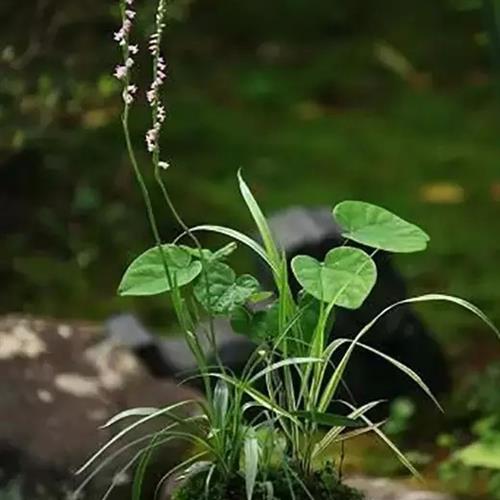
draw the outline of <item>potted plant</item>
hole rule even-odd
[[[260,234],[259,241],[229,227],[206,225],[190,228],[184,223],[172,201],[163,175],[169,164],[161,158],[160,137],[165,117],[162,88],[166,75],[160,48],[165,27],[166,1],[159,0],[153,32],[149,40],[153,71],[152,83],[146,93],[152,116],[151,128],[146,132],[146,143],[157,185],[168,208],[180,227],[180,236],[171,243],[164,243],[160,236],[147,185],[137,159],[129,130],[129,113],[138,89],[132,78],[136,45],[131,41],[135,15],[134,0],[121,0],[122,26],[114,36],[122,51],[123,63],[116,68],[115,75],[123,85],[123,106],[122,122],[128,155],[144,199],[155,245],[137,257],[126,270],[119,287],[120,295],[144,296],[168,293],[187,344],[195,357],[205,392],[205,399],[185,401],[163,408],[138,408],[125,411],[112,418],[105,426],[125,425],[79,471],[87,471],[101,460],[109,461],[106,452],[118,445],[118,449],[111,458],[135,445],[137,452],[121,471],[134,470],[133,499],[140,500],[145,472],[156,449],[175,439],[183,439],[193,445],[193,453],[164,475],[157,488],[159,494],[165,483],[174,477],[177,481],[171,493],[172,500],[209,499],[213,500],[252,499],[324,499],[353,500],[363,498],[362,494],[344,485],[338,470],[339,461],[322,462],[322,457],[331,446],[366,432],[374,432],[392,449],[402,463],[417,477],[418,472],[370,416],[370,411],[382,402],[376,401],[357,407],[348,401],[339,401],[339,392],[344,372],[355,349],[366,350],[394,365],[417,384],[440,407],[438,403],[418,374],[400,362],[364,343],[364,338],[381,318],[402,304],[431,301],[453,302],[469,310],[498,332],[483,313],[465,300],[441,294],[429,294],[401,301],[384,309],[351,338],[328,338],[337,308],[358,309],[370,293],[377,279],[377,269],[372,257],[379,251],[409,253],[425,250],[430,239],[424,231],[383,208],[365,202],[347,201],[337,204],[331,212],[343,229],[346,245],[330,250],[322,263],[307,255],[295,256],[290,268],[302,288],[296,297],[291,292],[286,258],[276,244],[265,217],[242,175],[238,173],[239,189]],[[229,318],[235,331],[252,339],[257,346],[242,374],[238,376],[228,372],[221,362],[211,367],[204,352],[200,335],[205,335],[216,351],[214,325],[210,320],[202,333],[197,327],[200,314]],[[249,247],[269,268],[274,279],[274,291],[263,290],[257,279],[248,274],[238,276],[227,261],[240,244]],[[231,240],[229,244],[214,251],[202,247],[197,237],[200,230],[223,234]],[[157,432],[119,446],[132,431],[154,419],[164,423]],[[329,411],[334,400],[346,410],[338,414]],[[355,242],[372,249],[371,254],[348,243]],[[180,416],[176,411],[189,407],[193,411],[187,416]],[[85,482],[101,469],[97,466]]]

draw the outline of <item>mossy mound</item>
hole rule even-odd
[[[267,480],[256,483],[252,500],[309,500],[313,498],[317,500],[364,500],[364,496],[361,492],[345,485],[340,481],[336,472],[330,464],[323,469],[315,472],[309,478],[300,478],[293,469],[278,468],[268,471]],[[246,500],[245,482],[243,476],[237,475],[226,481],[217,480],[216,475],[211,478],[209,491],[206,490],[206,474],[200,474],[183,483],[172,495],[172,500],[201,500],[207,498],[211,500]]]

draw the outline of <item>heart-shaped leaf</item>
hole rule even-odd
[[[159,294],[171,290],[170,286],[168,282],[161,253],[158,247],[153,247],[148,250],[135,259],[129,266],[124,274],[118,289],[118,293],[123,296],[142,296]],[[193,261],[190,254],[184,249],[174,245],[163,245],[163,250],[170,274],[177,287],[181,287],[186,285],[192,281],[200,274],[202,267],[200,261]]]
[[[340,247],[332,250],[326,255],[324,264],[309,256],[299,255],[292,260],[292,269],[296,278],[307,293],[320,300],[350,309],[356,309],[361,306],[375,284],[377,274],[376,267],[370,256],[360,249],[349,247]]]
[[[258,343],[266,341],[275,338],[279,331],[279,310],[278,303],[275,302],[263,310],[254,312],[243,306],[236,307],[232,312],[231,317],[231,326],[236,333],[246,336]]]
[[[424,250],[430,238],[424,231],[417,226],[406,221],[385,209],[365,202],[355,201],[345,201],[338,204],[333,211],[334,216],[343,229],[342,235],[349,239],[368,246],[392,252],[409,253]]]
[[[299,294],[297,304],[300,311],[300,317],[299,321],[300,331],[300,338],[294,342],[293,335],[289,336],[291,349],[294,354],[305,354],[309,351],[314,332],[319,321],[322,304],[314,297],[302,290]],[[292,333],[295,333],[297,329],[293,329]],[[328,327],[328,332],[331,325]]]
[[[208,267],[207,272],[202,274],[194,287],[194,293],[197,300],[203,305],[206,310],[212,314],[228,314],[236,307],[245,304],[248,299],[254,294],[260,290],[259,282],[253,277],[249,275],[242,275],[237,278],[235,273],[228,265],[218,261],[212,261]]]

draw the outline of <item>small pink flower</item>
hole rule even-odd
[[[154,152],[154,149],[155,151],[157,145],[158,131],[156,124],[155,125],[155,126],[147,132],[146,136],[146,140],[147,148],[149,152]]]
[[[138,53],[139,50],[138,45],[130,45],[129,48],[129,52],[134,55]]]
[[[129,105],[133,103],[134,99],[133,95],[130,94],[126,92],[124,92],[123,97],[124,100],[127,105]]]
[[[123,22],[122,31],[123,29],[124,34],[128,34],[131,30],[132,26],[132,22],[128,19],[125,19]]]
[[[156,99],[156,92],[153,88],[152,90],[149,90],[146,95],[147,97],[148,102],[151,104],[153,104]]]
[[[162,123],[165,121],[166,117],[166,112],[165,107],[161,104],[159,104],[157,110],[157,116],[158,122]]]
[[[166,65],[164,61],[163,57],[159,56],[161,57],[158,58],[157,65],[158,70],[163,71],[166,69]]]
[[[159,167],[165,170],[169,168],[170,167],[170,163],[165,161],[159,161],[158,164]]]
[[[122,65],[118,65],[115,69],[114,75],[117,79],[122,80],[126,78],[127,74],[127,67]]]
[[[133,20],[135,18],[136,14],[136,12],[132,10],[128,9],[126,11],[125,9],[125,14],[128,19]]]

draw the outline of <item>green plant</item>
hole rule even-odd
[[[0,490],[0,500],[22,500],[23,498],[21,487],[21,481],[17,480],[11,480],[5,487]]]
[[[478,483],[485,483],[487,492],[491,498],[500,499],[500,399],[499,395],[500,377],[500,363],[491,363],[484,372],[472,378],[472,382],[461,398],[460,404],[475,416],[474,420],[468,432],[468,442],[464,445],[464,440],[458,440],[454,435],[445,435],[440,437],[440,444],[444,447],[450,449],[450,456],[440,467],[440,476],[443,481],[453,485],[455,490],[464,493],[468,493],[476,487]]]
[[[417,383],[439,407],[438,403],[418,374],[397,360],[362,342],[378,320],[402,304],[435,301],[453,302],[473,312],[498,333],[485,315],[469,302],[448,295],[430,294],[404,300],[384,309],[352,338],[328,338],[336,308],[358,309],[370,293],[377,279],[377,270],[372,257],[378,250],[407,253],[425,250],[429,236],[418,227],[382,208],[365,202],[345,201],[335,207],[332,214],[343,228],[346,245],[330,250],[322,263],[306,255],[295,256],[291,264],[292,271],[302,289],[296,298],[291,292],[286,257],[276,243],[263,213],[240,172],[238,178],[240,192],[260,235],[260,242],[226,226],[204,225],[188,228],[171,199],[163,173],[170,166],[162,157],[160,137],[166,115],[161,93],[166,74],[160,47],[165,25],[166,1],[159,0],[154,31],[148,42],[153,62],[153,81],[146,95],[151,109],[152,124],[145,137],[157,187],[182,233],[173,242],[165,244],[160,235],[150,193],[137,157],[129,129],[130,111],[138,88],[132,81],[133,56],[139,48],[130,42],[134,17],[133,0],[121,0],[122,28],[114,35],[122,50],[123,63],[116,68],[115,75],[123,84],[123,108],[122,122],[128,155],[144,200],[155,245],[137,257],[127,269],[119,286],[119,295],[146,296],[168,293],[186,341],[196,360],[207,399],[185,401],[163,408],[138,408],[125,411],[112,418],[105,427],[134,420],[123,428],[81,468],[81,473],[102,458],[100,463],[83,482],[81,488],[119,454],[132,449],[134,454],[121,472],[134,468],[133,500],[140,500],[146,470],[155,450],[177,438],[193,444],[196,452],[164,475],[156,490],[170,477],[181,476],[185,483],[176,494],[178,499],[199,496],[201,490],[206,498],[232,498],[232,487],[249,500],[263,495],[261,491],[285,487],[291,498],[318,498],[334,489],[344,490],[344,498],[355,498],[357,494],[343,487],[330,467],[315,470],[326,450],[332,445],[366,432],[375,432],[395,453],[401,462],[418,477],[416,469],[368,414],[382,401],[375,401],[358,408],[347,401],[338,401],[338,390],[342,383],[344,372],[355,349],[364,349],[394,365]],[[203,350],[201,336],[205,336],[217,353],[213,318],[217,316],[228,317],[237,332],[254,340],[258,345],[243,373],[237,377],[227,371],[220,361],[211,367]],[[238,243],[249,247],[265,262],[274,278],[274,292],[265,291],[253,276],[236,274],[227,262]],[[233,241],[216,252],[203,248],[196,234],[205,231],[222,234]],[[134,430],[154,419],[166,422],[161,430],[124,444],[122,440]],[[345,414],[333,414],[329,410],[335,400],[345,407]],[[349,240],[373,249],[371,254],[348,244]],[[206,314],[209,320],[200,332],[199,319]],[[189,409],[192,413],[182,416],[177,411]],[[180,244],[183,238],[189,238],[190,245]]]

